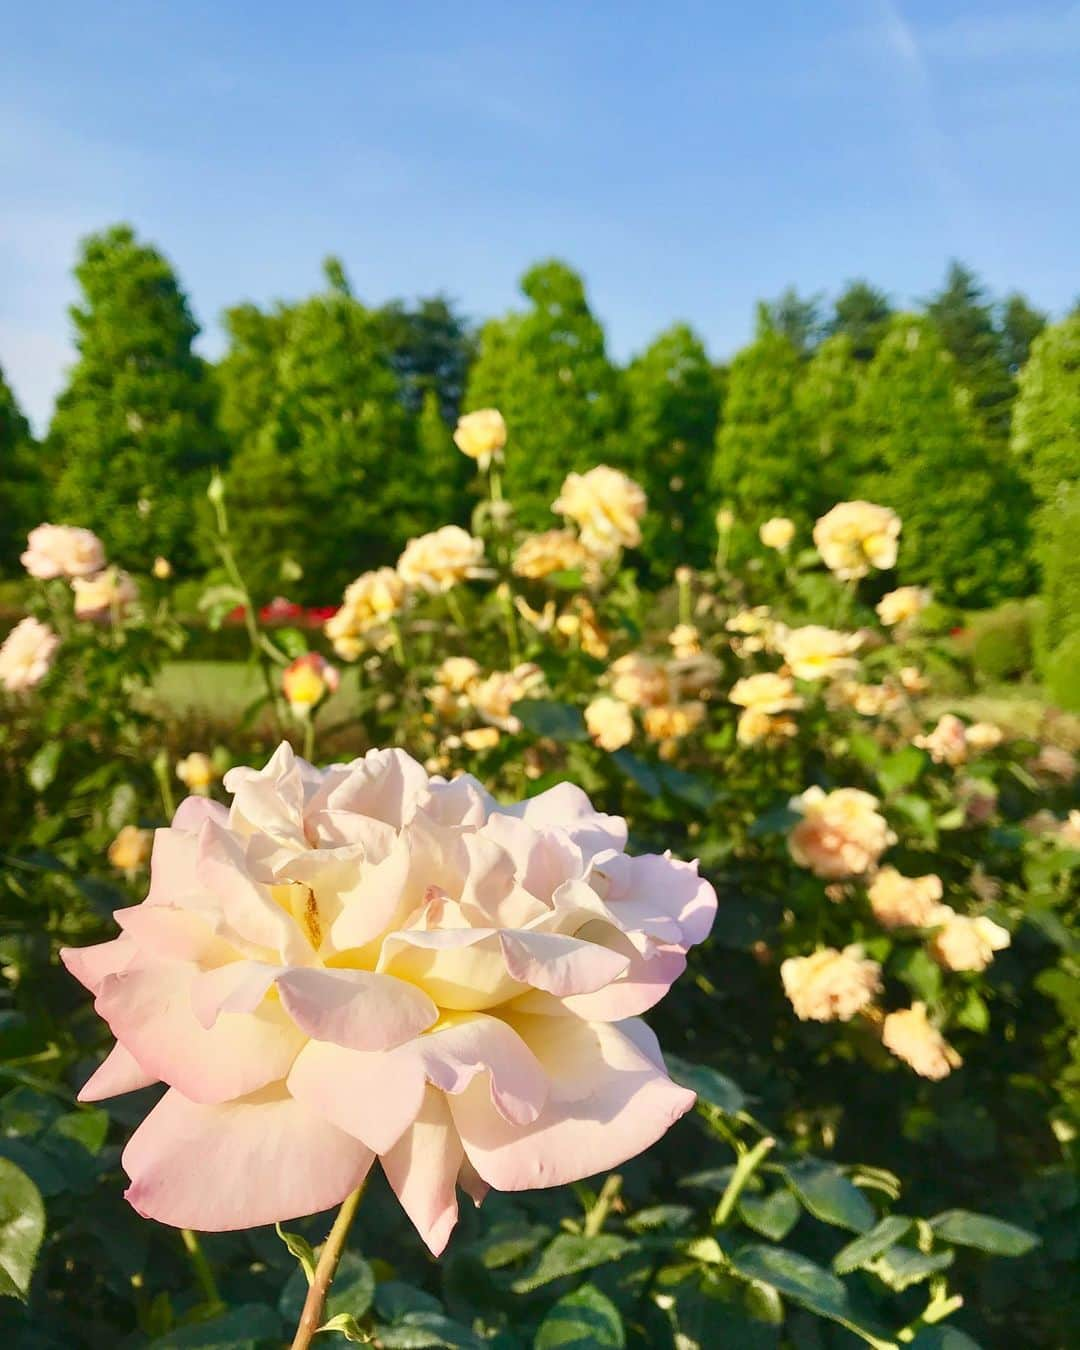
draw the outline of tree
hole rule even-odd
[[[1050,327],[1033,341],[1029,359],[1019,375],[1019,391],[1014,410],[1011,447],[1014,458],[1038,499],[1043,505],[1052,505],[1066,485],[1080,479],[1080,312]]]
[[[1047,316],[1031,306],[1024,296],[1018,293],[1012,293],[1002,302],[999,323],[1001,357],[1006,367],[1015,378],[1028,359],[1032,343],[1046,327]]]
[[[805,528],[814,517],[819,495],[817,456],[809,442],[796,405],[796,389],[804,367],[800,355],[788,338],[765,326],[753,343],[737,354],[729,369],[723,421],[718,432],[711,476],[714,506],[729,505],[736,513],[736,546],[743,547],[767,518],[778,514],[790,517]]]
[[[810,514],[817,516],[839,501],[850,497],[854,473],[853,454],[853,418],[860,377],[864,368],[857,357],[854,340],[843,332],[826,339],[815,352],[794,392],[797,422],[816,467],[816,490],[809,504]]]
[[[845,335],[851,340],[853,357],[862,363],[871,360],[885,332],[894,310],[886,294],[862,279],[849,282],[834,304],[832,318],[827,325],[830,335]]]
[[[26,535],[44,516],[44,480],[38,457],[38,450],[28,422],[19,407],[14,394],[0,369],[0,526],[0,574],[19,572],[19,556],[26,546]]]
[[[786,337],[801,356],[807,357],[812,353],[822,336],[821,295],[802,297],[793,286],[789,286],[775,301],[761,303],[758,308],[758,332],[770,331]]]
[[[473,331],[445,296],[422,298],[412,308],[399,301],[393,301],[377,312],[391,358],[391,362],[400,382],[401,396],[408,411],[416,417],[420,414],[429,390],[436,391],[440,413],[447,425],[453,425],[460,411],[469,366],[473,357],[475,344]]]
[[[717,377],[700,338],[687,326],[679,323],[658,336],[647,349],[630,364],[624,375],[628,410],[626,459],[647,493],[650,508],[645,521],[643,551],[660,576],[669,576],[673,567],[683,562],[699,566],[706,564],[712,545],[712,523],[703,503],[707,500],[711,459],[720,409],[720,393]]]
[[[206,365],[191,349],[198,329],[171,265],[154,247],[139,242],[130,226],[120,225],[84,240],[75,272],[84,300],[71,310],[79,356],[57,405],[46,443],[46,458],[57,478],[51,512],[58,519],[94,528],[105,541],[111,558],[134,569],[147,569],[157,554],[168,556],[180,571],[191,566],[195,495],[205,487],[210,467],[222,458],[214,415],[215,393]]]
[[[957,367],[928,318],[897,314],[864,378],[854,406],[853,458],[858,470],[853,485],[856,495],[895,509],[904,525],[899,567],[904,580],[932,586],[940,599],[970,606],[988,605],[1028,590],[1031,576],[1027,553],[1031,494],[1003,451],[985,435],[968,389],[957,381]]]
[[[219,391],[218,410],[219,425],[230,451],[235,453],[247,447],[257,435],[275,396],[279,357],[288,332],[292,311],[286,305],[278,305],[268,313],[251,304],[243,304],[224,311],[223,326],[229,342],[226,353],[214,369],[214,376]]]
[[[926,304],[926,313],[935,326],[946,349],[955,358],[957,375],[972,393],[974,411],[988,434],[999,443],[1007,439],[1014,386],[1002,349],[1001,335],[996,328],[994,309],[976,275],[959,262],[953,261],[949,267],[943,288]]]
[[[340,264],[333,258],[326,263],[327,290],[287,310],[271,383],[272,395],[261,426],[233,457],[229,475],[229,494],[239,556],[261,597],[281,588],[276,562],[284,553],[300,563],[304,576],[290,587],[290,598],[326,604],[361,570],[394,560],[409,536],[435,523],[418,453],[414,425],[404,409],[378,318],[352,295]]]
[[[486,324],[481,332],[479,356],[469,373],[466,408],[496,407],[503,413],[509,428],[505,473],[506,492],[523,523],[539,528],[551,524],[550,508],[568,471],[587,469],[602,461],[618,459],[624,407],[620,377],[607,355],[603,329],[590,310],[581,278],[563,262],[551,261],[536,265],[522,278],[521,289],[532,306]]]

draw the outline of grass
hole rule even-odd
[[[1049,703],[1044,692],[1039,686],[1028,684],[999,686],[957,696],[930,697],[927,701],[927,711],[934,716],[951,711],[975,720],[995,723],[1011,735],[1038,738],[1074,751],[1080,748],[1080,716],[1062,711]]]
[[[153,703],[164,713],[177,718],[188,717],[217,724],[236,722],[264,691],[261,673],[254,665],[236,661],[176,661],[163,666],[154,684]],[[340,689],[322,706],[321,715],[328,719],[346,717],[355,698],[359,676],[358,670],[353,667],[343,670]]]

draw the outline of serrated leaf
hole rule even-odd
[[[1041,1238],[1022,1228],[992,1217],[960,1209],[940,1213],[929,1221],[937,1237],[959,1245],[973,1247],[994,1255],[1021,1256],[1040,1244]]]
[[[894,1246],[865,1267],[895,1291],[900,1292],[949,1267],[954,1260],[954,1252],[950,1249],[933,1253],[924,1253],[905,1246]]]
[[[913,1220],[897,1215],[888,1215],[879,1221],[874,1227],[845,1246],[833,1257],[832,1269],[839,1275],[847,1274],[875,1259],[906,1235],[912,1225]]]
[[[739,1214],[748,1226],[774,1242],[779,1242],[790,1232],[800,1217],[800,1205],[794,1194],[785,1188],[780,1188],[763,1197],[744,1192],[740,1198],[738,1206]]]
[[[862,1233],[870,1229],[874,1223],[874,1211],[862,1193],[836,1165],[805,1157],[783,1169],[787,1180],[808,1212],[823,1222]]]
[[[543,1285],[568,1275],[575,1274],[618,1259],[636,1247],[633,1242],[614,1234],[600,1234],[590,1237],[573,1234],[558,1234],[543,1251],[536,1267],[514,1281],[511,1287],[517,1293],[528,1293]]]
[[[733,1081],[711,1067],[695,1064],[672,1055],[665,1055],[665,1061],[671,1078],[680,1085],[696,1093],[701,1101],[705,1102],[728,1114],[734,1115],[744,1109],[746,1102],[745,1094]]]
[[[868,1322],[852,1308],[847,1291],[838,1278],[804,1256],[780,1247],[757,1245],[739,1249],[730,1260],[733,1268],[746,1279],[762,1281],[775,1287],[779,1292],[800,1305],[851,1330],[867,1331],[874,1335],[884,1335],[883,1329]]]
[[[511,712],[532,735],[553,739],[560,742],[576,742],[589,740],[589,734],[581,710],[564,702],[537,698],[520,700],[512,705]]]
[[[626,1344],[625,1332],[621,1316],[613,1303],[592,1285],[585,1285],[554,1305],[543,1320],[534,1341],[534,1350],[623,1350]]]
[[[626,1220],[626,1224],[632,1231],[641,1233],[664,1229],[676,1229],[684,1227],[693,1216],[693,1211],[689,1206],[674,1204],[661,1204],[640,1210]]]
[[[0,1159],[0,1296],[13,1296],[26,1301],[37,1257],[45,1230],[45,1210],[41,1195],[34,1183],[22,1170],[6,1159]]]

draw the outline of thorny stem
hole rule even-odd
[[[601,1232],[608,1214],[620,1191],[623,1179],[621,1174],[615,1173],[607,1175],[594,1204],[588,1212],[583,1222],[583,1234],[587,1237],[595,1237]]]
[[[343,1251],[346,1239],[365,1188],[363,1182],[341,1205],[329,1234],[320,1251],[313,1281],[310,1285],[294,1338],[290,1350],[306,1350],[322,1323],[326,1300]]]
[[[186,1228],[181,1230],[181,1237],[206,1305],[216,1308],[224,1307],[211,1266],[203,1250],[198,1237],[194,1231]]]
[[[713,1216],[714,1226],[721,1227],[725,1225],[732,1213],[741,1193],[760,1164],[775,1145],[775,1139],[766,1135],[752,1148],[739,1157],[731,1177]]]

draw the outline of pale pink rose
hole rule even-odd
[[[920,1076],[933,1080],[943,1079],[954,1069],[962,1065],[962,1058],[928,1019],[924,1002],[915,1002],[909,1009],[892,1012],[885,1017],[882,1028],[882,1042],[888,1050],[906,1063]]]
[[[74,612],[78,618],[90,620],[103,620],[122,613],[138,596],[137,586],[128,573],[113,566],[90,577],[72,576],[71,583],[74,596]]]
[[[859,945],[851,945],[841,950],[826,948],[816,951],[809,956],[788,958],[781,964],[780,973],[785,992],[798,1018],[823,1022],[835,1020],[847,1021],[871,1003],[881,984],[881,969],[879,964],[865,958],[864,950]]]
[[[955,766],[965,762],[969,749],[964,722],[954,715],[947,713],[942,716],[935,727],[928,734],[916,736],[913,743],[919,748],[927,750],[935,763],[943,763]]]
[[[21,556],[20,561],[29,574],[40,579],[49,579],[60,576],[68,577],[87,576],[100,571],[105,565],[104,547],[100,539],[89,530],[78,527],[52,525],[45,523],[30,531],[26,550]]]
[[[141,1214],[175,1226],[217,1231],[287,1220],[336,1205],[357,1186],[378,1158],[390,1185],[433,1253],[442,1251],[457,1220],[459,1185],[479,1204],[489,1188],[517,1190],[564,1184],[618,1166],[656,1141],[695,1099],[668,1079],[655,1037],[638,1016],[658,1001],[685,967],[687,949],[707,936],[716,909],[716,895],[695,867],[664,855],[628,856],[625,821],[595,812],[582,791],[566,783],[513,806],[499,806],[473,778],[433,779],[403,751],[385,750],[319,771],[282,745],[263,770],[233,769],[225,779],[232,806],[189,797],[154,841],[149,894],[142,904],[116,912],[123,933],[111,942],[61,953],[66,966],[91,990],[118,1043],[79,1095],[89,1102],[161,1081],[169,1088],[129,1141],[121,1161],[131,1180],[126,1197]]]
[[[874,916],[881,925],[888,929],[903,927],[927,927],[933,924],[939,911],[943,890],[941,878],[934,874],[908,878],[892,867],[884,867],[877,873],[868,889],[868,896]]]
[[[878,800],[870,794],[858,789],[842,788],[827,793],[815,785],[791,801],[791,807],[803,817],[793,828],[788,839],[789,850],[795,862],[828,881],[863,875],[896,839],[885,819],[877,812]]]
[[[31,616],[20,621],[9,633],[0,647],[0,684],[10,693],[21,693],[37,685],[49,672],[60,640],[53,629]]]

